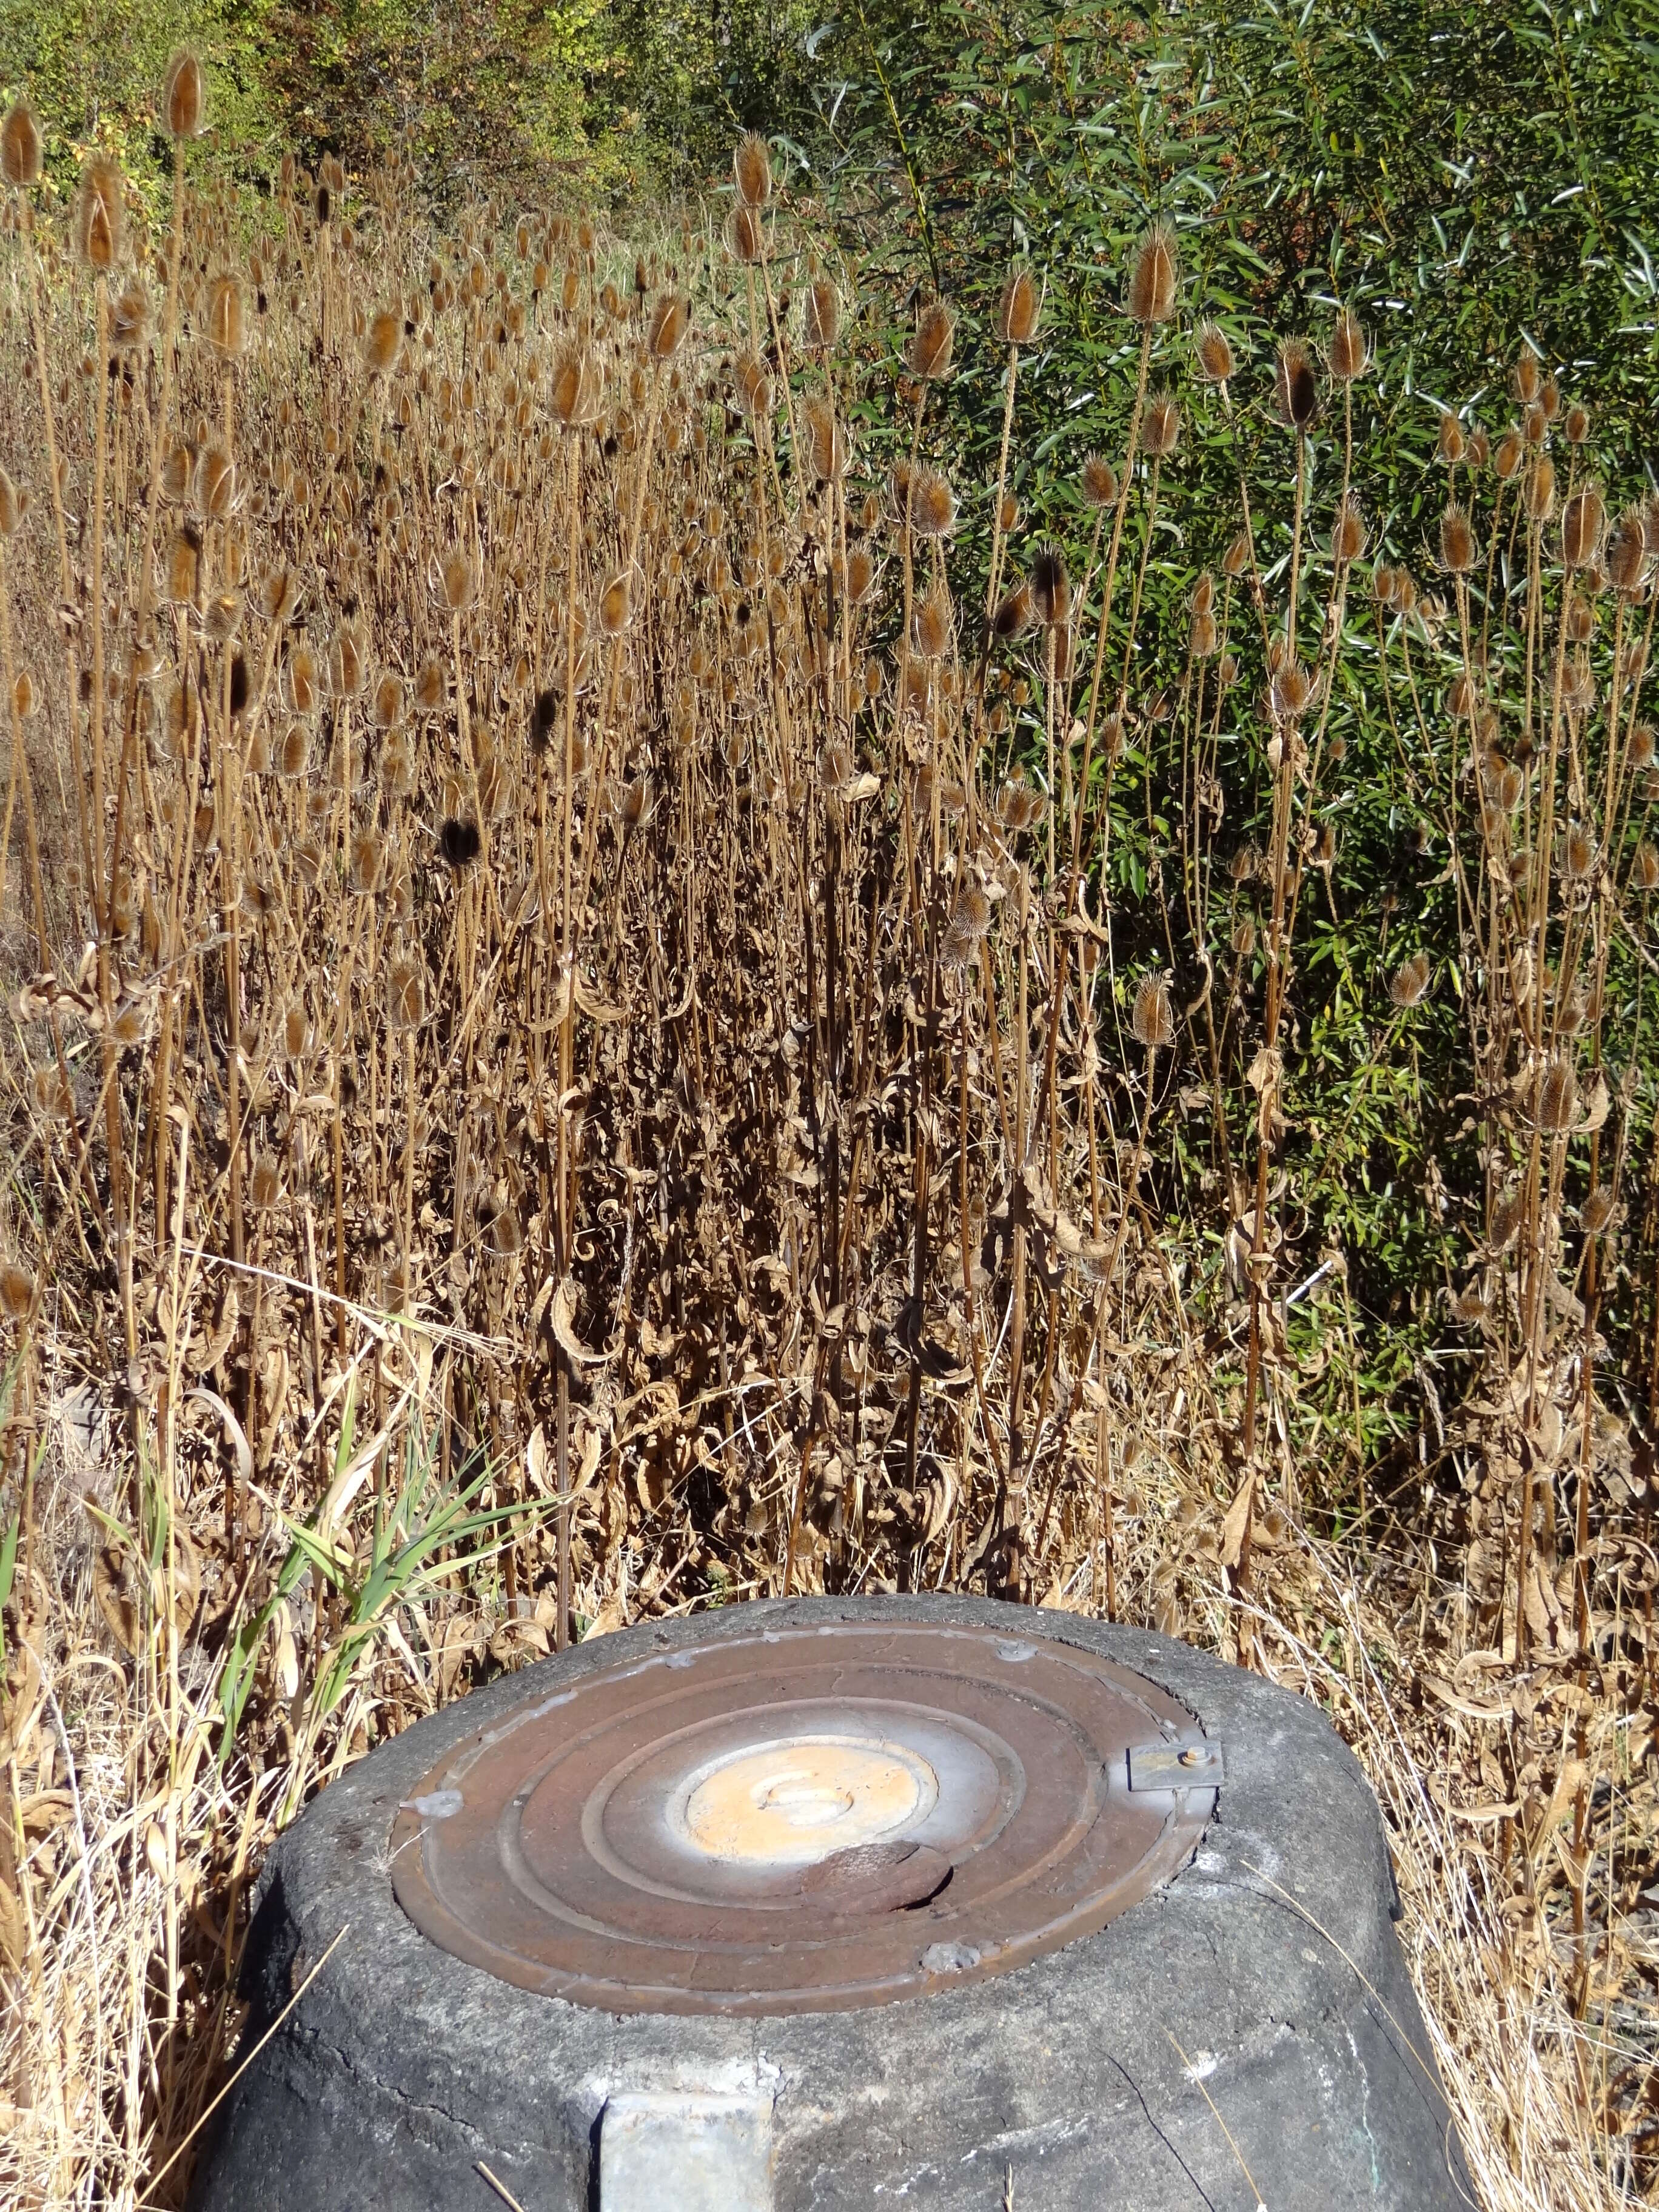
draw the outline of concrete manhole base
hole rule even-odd
[[[1354,1759],[1310,1704],[1169,1639],[963,1598],[769,1603],[626,1632],[494,1684],[384,1747],[330,1787],[280,1843],[264,1875],[249,1951],[250,2049],[343,1927],[349,1931],[224,2106],[193,2196],[200,2212],[499,2207],[485,2166],[527,2212],[819,2212],[882,2204],[996,2212],[1009,2185],[1022,2212],[1227,2208],[1323,2212],[1337,2203],[1449,2212],[1473,2202],[1390,1920],[1393,1887],[1379,1813]]]

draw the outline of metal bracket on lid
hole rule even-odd
[[[771,2164],[771,2101],[709,2093],[627,2093],[611,2096],[605,2106],[599,2130],[599,2212],[662,2212],[665,2202],[672,2202],[675,2212],[775,2212]]]
[[[1218,1742],[1200,1741],[1184,1744],[1164,1741],[1129,1747],[1125,1753],[1128,1791],[1135,1794],[1196,1787],[1218,1789],[1224,1780],[1222,1751]]]

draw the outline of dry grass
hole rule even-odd
[[[1240,372],[1188,326],[1174,240],[1153,234],[1125,279],[1134,325],[1116,467],[1085,471],[1076,544],[1030,544],[1003,499],[1035,297],[1010,288],[998,482],[954,483],[929,402],[966,335],[927,307],[885,364],[893,315],[778,203],[750,144],[728,224],[633,251],[580,222],[477,210],[447,240],[422,235],[407,173],[285,180],[254,245],[238,203],[185,184],[144,270],[120,259],[118,184],[49,226],[17,195],[5,244],[0,606],[13,726],[7,921],[15,969],[0,1298],[11,1319],[4,1441],[17,1543],[6,1621],[2,2170],[18,2203],[177,2203],[196,2121],[224,2075],[248,1885],[270,1837],[339,1766],[493,1669],[639,1617],[765,1592],[979,1586],[1180,1632],[1317,1696],[1362,1753],[1394,1826],[1413,1971],[1486,2202],[1496,2209],[1650,2201],[1655,2184],[1651,1485],[1584,1352],[1636,1296],[1620,1265],[1640,1082],[1633,1042],[1602,1009],[1642,950],[1651,737],[1638,717],[1655,605],[1645,514],[1610,538],[1553,415],[1508,473],[1453,454],[1438,599],[1363,551],[1351,424],[1359,333],[1277,361],[1285,557],[1263,570],[1245,480],[1176,647],[1144,621],[1155,520],[1178,505],[1182,408],[1233,422]],[[1372,1504],[1342,1255],[1298,1253],[1282,1160],[1301,909],[1342,780],[1333,702],[1358,658],[1455,881],[1485,1183],[1458,1308],[1477,1381],[1433,1462]],[[1107,908],[1103,852],[1125,783],[1172,810],[1175,847],[1138,915]],[[1265,849],[1218,853],[1222,733],[1240,723],[1263,779]],[[1410,1060],[1428,957],[1395,965],[1376,1056]],[[952,539],[958,505],[992,519],[988,572]],[[1343,423],[1311,468],[1310,410]]]

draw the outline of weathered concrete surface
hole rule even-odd
[[[399,1802],[459,1739],[544,1689],[551,1669],[579,1673],[772,1620],[916,1617],[1003,1625],[1009,1608],[978,1600],[798,1601],[631,1630],[492,1685],[383,1747],[330,1787],[277,1846],[263,1877],[248,1965],[250,2049],[343,1925],[350,1932],[227,2102],[194,2191],[196,2212],[333,2212],[333,2208],[489,2212],[501,2202],[477,2169],[482,2160],[529,2212],[600,2212],[599,2145],[607,2097],[661,2090],[736,2094],[770,2105],[775,2212],[830,2212],[891,2203],[921,2212],[998,2212],[1010,2170],[1018,2212],[1248,2212],[1258,2194],[1273,2212],[1376,2206],[1395,2212],[1449,2212],[1473,2203],[1389,1917],[1394,1888],[1379,1814],[1358,1765],[1312,1705],[1170,1640],[1065,1615],[1042,1614],[1040,1630],[1138,1669],[1186,1702],[1224,1746],[1226,1780],[1205,1843],[1173,1882],[1096,1935],[997,1978],[860,2012],[757,2018],[612,2016],[512,1988],[428,1943],[398,1908],[386,1869],[386,1839]]]

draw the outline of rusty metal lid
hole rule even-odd
[[[877,2004],[1000,1972],[1095,1930],[1167,1881],[1191,1854],[1213,1808],[1220,1755],[1183,1706],[1141,1675],[1044,1635],[917,1620],[889,1624],[835,1622],[728,1635],[583,1675],[458,1745],[400,1808],[392,1835],[392,1875],[399,1903],[430,1941],[521,1987],[613,2011],[772,2014]]]

